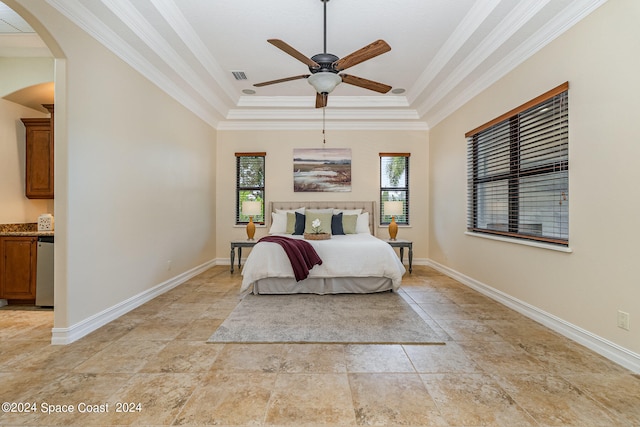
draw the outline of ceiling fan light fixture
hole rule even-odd
[[[324,25],[323,29],[324,43],[324,51],[309,58],[285,42],[279,39],[267,39],[268,42],[297,60],[307,65],[311,75],[307,74],[273,80],[254,84],[254,86],[258,87],[300,79],[307,79],[309,84],[316,90],[316,108],[325,108],[327,104],[328,94],[332,92],[338,84],[343,83],[382,93],[388,93],[393,87],[381,83],[347,74],[338,74],[346,69],[373,58],[391,50],[390,46],[383,40],[379,39],[360,49],[355,51],[344,57],[340,58],[333,54],[327,52],[326,9],[326,3],[330,0],[321,0],[324,6]]]
[[[327,94],[332,92],[335,88],[343,79],[337,74],[332,72],[318,72],[308,77],[307,82],[315,88],[316,92],[320,94]]]

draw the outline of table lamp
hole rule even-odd
[[[253,215],[260,215],[262,210],[262,203],[258,201],[242,201],[242,214],[249,216],[250,220],[246,227],[246,229],[248,240],[253,240],[255,232],[255,225],[253,222]]]
[[[392,217],[391,222],[388,227],[390,238],[390,240],[396,240],[398,230],[398,226],[395,220],[395,215],[403,215],[403,209],[404,205],[402,201],[384,201],[384,215],[391,215]]]

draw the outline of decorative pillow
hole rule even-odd
[[[334,235],[344,235],[343,222],[343,213],[341,212],[337,214],[333,214],[332,218],[331,227],[331,234]]]
[[[343,214],[342,219],[343,230],[345,234],[356,234],[356,227],[358,216],[359,215],[347,215]]]
[[[292,234],[297,235],[303,235],[305,231],[305,215],[298,212],[295,212],[295,223],[294,230]]]
[[[320,219],[320,226],[319,233],[331,233],[332,216],[333,216],[332,212],[320,213],[306,210],[305,215],[305,224],[304,233],[314,233],[311,223],[316,219]]]
[[[295,229],[296,217],[297,212],[287,212],[286,215],[287,219],[286,226],[286,234],[293,234]]]
[[[357,219],[356,228],[356,233],[360,234],[361,233],[371,234],[371,231],[369,227],[369,214],[370,213],[367,212],[360,214]]]
[[[286,233],[287,223],[287,214],[279,214],[274,212],[272,215],[272,224],[269,230],[269,234],[281,234]]]

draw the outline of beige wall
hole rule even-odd
[[[0,224],[11,223],[17,223],[36,222],[39,215],[43,213],[54,213],[53,209],[54,205],[52,200],[27,199],[25,195],[25,174],[26,162],[25,129],[20,119],[27,117],[47,117],[49,115],[0,98]]]
[[[640,109],[637,99],[640,92],[640,58],[637,54],[640,37],[640,2],[633,0],[615,0],[608,2],[487,90],[433,128],[430,134],[430,226],[429,255],[432,260],[511,296],[597,336],[636,353],[640,352],[640,286],[637,278],[638,250],[637,214],[640,209],[638,193],[640,148],[636,130]],[[466,132],[560,84],[569,80],[570,220],[569,227],[571,254],[468,236],[464,234],[466,226]],[[616,317],[619,309],[630,313],[631,331],[617,328]]]
[[[0,98],[23,88],[42,83],[47,83],[53,81],[54,75],[54,62],[53,58],[12,58],[0,57],[0,88]]]
[[[48,117],[48,114],[28,108],[0,98],[0,224],[15,223],[36,222],[38,216],[42,213],[53,213],[53,200],[39,200],[25,198],[25,166],[26,162],[25,143],[25,129],[20,119],[27,117]],[[0,97],[5,96],[23,88],[37,84],[53,81],[54,69],[52,58],[0,58]]]
[[[247,239],[244,227],[235,227],[235,152],[263,151],[267,153],[265,161],[266,183],[265,193],[267,201],[344,200],[379,200],[379,152],[410,152],[410,227],[401,227],[397,237],[414,240],[414,258],[426,258],[428,236],[427,225],[428,135],[427,131],[364,131],[326,130],[326,146],[334,148],[350,148],[352,152],[352,192],[293,193],[293,148],[322,148],[322,134],[320,129],[312,131],[218,131],[217,163],[218,178],[217,191],[217,255],[221,262],[228,262],[229,241],[233,239]],[[269,231],[265,228],[257,228],[256,238],[262,237]],[[375,231],[380,237],[389,237],[385,227]]]
[[[215,258],[215,161],[216,133],[213,129],[43,2],[19,1],[25,8],[47,28],[67,57],[56,61],[56,286],[56,305],[54,327],[60,330],[77,327],[105,310],[110,309],[180,274]]]

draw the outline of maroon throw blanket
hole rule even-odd
[[[289,259],[295,275],[296,281],[300,281],[308,277],[309,271],[313,266],[323,264],[321,259],[311,244],[307,241],[280,236],[265,236],[258,240],[258,243],[263,242],[271,242],[280,244],[283,248]]]

